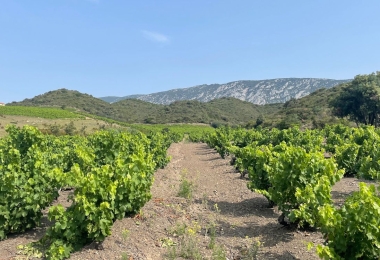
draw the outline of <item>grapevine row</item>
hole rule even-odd
[[[103,241],[110,233],[111,228],[115,220],[137,211],[151,198],[150,189],[152,185],[154,172],[157,168],[165,166],[169,162],[166,152],[172,140],[169,135],[158,133],[152,133],[148,136],[140,133],[121,133],[109,131],[98,132],[87,137],[71,136],[55,137],[41,134],[36,128],[28,126],[20,129],[10,125],[7,129],[8,136],[0,140],[0,214],[0,239],[4,239],[8,234],[21,232],[39,225],[42,215],[42,210],[49,206],[58,195],[60,188],[67,186],[74,188],[71,206],[65,209],[60,205],[49,207],[48,218],[55,223],[47,231],[45,236],[38,242],[46,249],[45,256],[49,259],[63,259],[69,257],[70,253],[79,249],[91,241]]]
[[[270,206],[277,205],[282,214],[279,218],[279,222],[284,225],[295,224],[299,226],[318,228],[324,235],[326,239],[325,244],[317,246],[317,254],[324,259],[376,259],[380,257],[380,198],[373,185],[360,184],[360,190],[349,196],[342,207],[336,208],[333,204],[331,193],[331,187],[345,175],[354,175],[360,178],[379,180],[380,168],[380,130],[373,127],[351,128],[340,125],[334,125],[321,130],[306,130],[302,131],[298,128],[292,128],[284,130],[272,129],[249,130],[241,129],[221,128],[206,137],[208,145],[214,148],[224,158],[229,155],[233,156],[233,162],[238,170],[249,175],[248,188],[263,195],[268,199]]]

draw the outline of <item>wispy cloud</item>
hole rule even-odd
[[[169,43],[170,41],[170,39],[165,35],[160,33],[154,32],[143,30],[142,32],[145,38],[147,38],[149,40],[161,43]]]
[[[96,3],[96,4],[100,3],[100,0],[84,0],[91,3]]]

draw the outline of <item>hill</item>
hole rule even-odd
[[[262,105],[274,103],[283,103],[293,98],[297,99],[305,96],[321,88],[330,88],[342,83],[348,82],[352,80],[337,80],[329,79],[307,78],[283,78],[279,79],[259,80],[248,80],[236,81],[224,84],[220,84],[202,85],[188,88],[176,89],[145,95],[136,95],[121,97],[112,96],[100,98],[104,101],[114,103],[124,99],[138,99],[157,104],[169,104],[176,101],[187,100],[197,100],[202,102],[206,102],[224,97],[233,97],[240,100]]]
[[[272,109],[266,108],[263,106],[255,105],[249,102],[242,101],[235,98],[220,98],[222,99],[217,99],[207,102],[202,102],[194,100],[186,101],[177,101],[165,106],[154,114],[152,113],[150,118],[147,118],[146,123],[179,123],[183,122],[192,123],[204,123],[209,124],[209,123],[232,124],[244,124],[249,121],[254,120],[262,114],[267,115],[268,112],[277,111],[282,107],[283,104],[271,105]]]
[[[71,90],[61,89],[49,92],[21,102],[15,102],[6,105],[31,106],[41,106],[58,107],[98,116],[129,123],[149,123],[153,124],[182,123],[226,124],[235,125],[240,124],[252,127],[261,124],[265,127],[276,127],[285,128],[295,124],[302,125],[309,127],[320,127],[327,123],[334,123],[339,121],[331,114],[331,109],[329,106],[330,101],[338,95],[345,84],[341,84],[332,88],[321,88],[307,96],[297,99],[293,98],[284,103],[257,105],[231,97],[217,99],[206,102],[201,102],[196,100],[180,101],[173,102],[169,105],[163,105],[155,104],[136,99],[127,99],[113,103],[108,103],[90,95]]]
[[[36,96],[30,99],[25,99],[20,102],[14,102],[6,104],[11,105],[51,107],[68,108],[72,108],[79,111],[87,113],[106,117],[110,117],[113,112],[111,106],[106,102],[90,95],[86,94],[73,90],[61,89],[57,89],[59,90],[52,91]]]
[[[338,119],[331,114],[330,102],[339,95],[346,84],[341,84],[337,86],[329,89],[322,88],[305,97],[298,99],[292,99],[284,103],[281,109],[272,113],[271,112],[271,117],[266,119],[266,124],[263,126],[276,126],[281,128],[285,128],[293,124],[306,125],[309,127],[323,127],[327,123],[339,123]]]
[[[244,124],[249,121],[254,120],[261,114],[265,115],[270,112],[278,111],[282,106],[281,104],[265,106],[260,106],[233,98],[225,98],[213,100],[209,102],[189,101],[178,101],[168,105],[159,105],[135,99],[127,99],[111,104],[96,98],[90,95],[71,90],[64,89],[54,90],[30,99],[26,99],[20,102],[12,102],[6,106],[26,106],[49,107],[58,107],[63,109],[74,110],[78,112],[90,114],[130,123],[203,123]]]
[[[22,116],[35,117],[51,119],[71,119],[84,118],[84,116],[65,110],[56,108],[36,107],[14,106],[0,106],[0,116],[10,115],[17,116]]]

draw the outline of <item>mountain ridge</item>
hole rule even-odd
[[[67,109],[94,115],[128,123],[142,123],[155,124],[178,123],[200,123],[216,125],[219,124],[256,126],[260,123],[262,127],[273,127],[286,128],[292,125],[302,125],[308,127],[320,127],[327,123],[335,123],[340,122],[332,115],[330,105],[331,101],[339,95],[347,84],[345,83],[328,89],[322,88],[304,97],[297,99],[293,98],[283,103],[279,103],[260,105],[230,97],[225,97],[206,102],[201,102],[196,100],[180,101],[173,102],[169,105],[165,105],[155,104],[137,99],[127,99],[117,102],[111,104],[87,94],[72,90],[60,89],[42,94],[30,99],[26,99],[20,102],[13,102],[6,105],[27,106],[60,107],[63,109]]]
[[[351,81],[352,79],[340,80],[321,78],[276,78],[278,79],[254,80],[242,80],[221,84],[205,84],[184,88],[180,88],[164,91],[148,94],[134,95],[130,95],[122,97],[111,96],[98,98],[104,101],[111,103],[118,102],[125,99],[137,99],[156,104],[162,104],[167,105],[176,101],[189,100],[196,100],[202,102],[206,102],[225,97],[232,97],[255,104],[260,105],[276,103],[284,103],[293,98],[297,99],[308,95],[322,88],[331,88],[337,85]]]
[[[164,105],[156,104],[136,99],[126,99],[111,104],[85,93],[81,93],[75,90],[59,89],[42,94],[29,99],[25,99],[20,102],[13,102],[6,105],[9,106],[29,106],[52,107],[72,110],[128,123],[203,123],[208,124],[212,122],[222,122],[234,124],[242,124],[249,121],[254,120],[261,114],[266,114],[264,106],[256,105],[233,98],[223,98],[207,102],[200,102],[195,100],[187,101],[178,101],[168,105]],[[282,103],[275,105],[268,105],[268,111],[277,111],[282,107]]]

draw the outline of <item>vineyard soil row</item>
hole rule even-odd
[[[182,236],[178,234],[179,227],[196,230],[194,248],[199,251],[205,259],[210,259],[214,251],[210,247],[210,227],[215,226],[215,244],[222,246],[228,259],[239,259],[244,256],[252,243],[258,239],[261,243],[259,254],[259,259],[319,259],[313,250],[307,252],[307,243],[312,242],[318,244],[324,241],[320,232],[298,231],[278,224],[277,219],[280,215],[276,209],[267,208],[268,201],[262,195],[251,192],[246,186],[247,180],[240,178],[240,174],[236,172],[227,159],[221,159],[218,153],[211,149],[205,144],[187,143],[173,143],[168,152],[172,159],[166,167],[157,171],[152,189],[152,198],[142,209],[138,215],[128,217],[114,223],[111,236],[107,237],[101,246],[94,243],[87,246],[80,251],[72,254],[71,259],[126,259],[130,260],[147,259],[165,259],[170,256],[171,248],[178,247]],[[34,229],[20,235],[10,235],[8,239],[0,242],[0,259],[22,259],[17,254],[17,246],[38,240],[49,223],[45,220],[40,228]],[[338,205],[343,202],[345,197],[357,189],[359,181],[354,178],[344,178],[333,187],[333,194],[334,200]],[[190,200],[178,196],[178,192],[183,179],[190,181],[193,192]],[[57,201],[67,206],[66,198],[71,191],[63,191]]]

